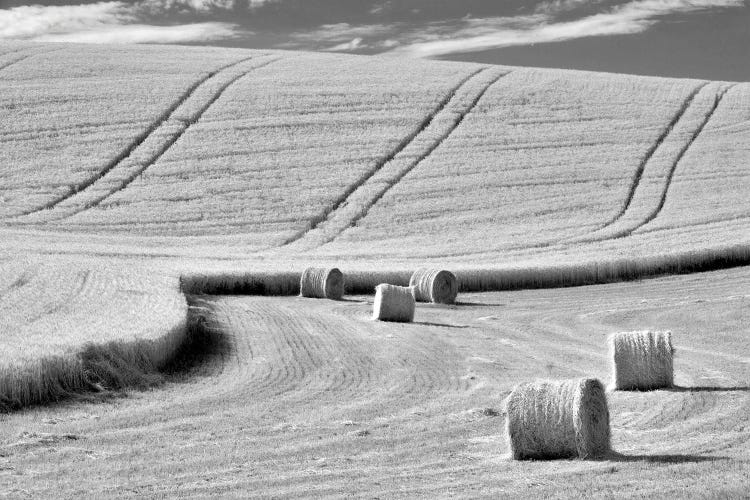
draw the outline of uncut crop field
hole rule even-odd
[[[747,122],[750,117],[747,84],[335,55],[210,49],[130,47],[113,48],[14,44],[4,49],[1,73],[0,223],[8,241],[5,251],[71,251],[98,254],[120,253],[256,261],[334,260],[339,255],[361,268],[381,257],[401,262],[438,258],[464,265],[549,264],[564,260],[601,261],[624,255],[665,255],[691,249],[710,252],[748,243]]]
[[[368,56],[213,48],[0,43],[0,485],[0,497],[248,497],[329,496],[430,497],[539,497],[738,496],[749,491],[750,365],[748,301],[750,234],[750,83],[677,79]],[[515,384],[540,378],[611,377],[605,341],[610,332],[647,329],[674,331],[676,388],[645,393],[608,393],[615,453],[600,461],[513,462],[507,459],[504,400]],[[373,287],[382,282],[406,285],[413,270],[425,264],[453,270],[462,291],[455,305],[419,304],[413,324],[372,322]],[[295,298],[304,266],[339,266],[346,276],[348,294],[342,302]]]

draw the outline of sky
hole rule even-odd
[[[0,0],[0,38],[56,42],[113,43],[168,43],[307,50],[470,61],[510,65],[551,67],[718,80],[750,81],[750,0],[119,0],[103,1],[81,0]]]

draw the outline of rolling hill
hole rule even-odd
[[[128,496],[293,495],[495,496],[527,489],[529,496],[640,494],[651,491],[737,494],[747,487],[748,356],[747,347],[747,270],[724,270],[636,283],[516,292],[499,290],[566,287],[743,266],[750,260],[750,84],[363,56],[192,47],[100,46],[1,42],[0,61],[0,408],[8,411],[79,394],[67,406],[37,406],[0,417],[0,474],[10,478],[8,494],[117,496],[111,481],[134,483]],[[519,465],[503,461],[502,400],[517,382],[536,377],[608,376],[604,336],[615,329],[675,329],[677,390],[611,396],[614,456],[603,462]],[[367,321],[372,286],[383,281],[404,284],[412,270],[427,263],[453,269],[464,293],[458,305],[418,308],[417,324],[394,326]],[[335,303],[253,295],[296,294],[300,270],[310,263],[338,265],[348,277],[350,300]],[[131,386],[154,389],[109,401],[105,389]],[[574,475],[582,480],[560,492],[559,482]],[[217,291],[251,296],[196,298]]]

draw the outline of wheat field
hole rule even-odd
[[[750,84],[334,54],[168,46],[96,46],[0,42],[0,479],[0,497],[176,497],[227,496],[530,497],[741,496],[748,485],[748,270],[750,255],[750,127]],[[676,388],[646,393],[609,393],[614,454],[601,460],[518,463],[508,460],[503,401],[516,384],[540,378],[611,377],[605,338],[616,330],[674,331]],[[413,271],[424,266],[453,271],[460,290],[456,305],[418,304],[413,324],[371,322],[373,292],[379,282],[406,286]],[[297,298],[301,271],[308,266],[342,269],[348,296],[336,301]]]

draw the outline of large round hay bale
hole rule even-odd
[[[512,457],[516,459],[543,459],[576,457],[583,458],[601,457],[610,450],[609,412],[604,388],[599,380],[591,378],[573,380],[533,382],[517,385],[507,399],[507,414],[506,429]]]
[[[449,271],[445,270],[425,268],[420,268],[415,271],[410,278],[409,285],[415,287],[415,300],[422,302],[430,302],[448,304],[454,303],[458,292],[458,283],[454,274]]]
[[[376,292],[373,307],[373,320],[404,322],[412,322],[414,317],[415,305],[414,293],[412,287],[404,287],[387,284],[380,284],[375,287]]]
[[[668,388],[673,386],[673,357],[674,351],[671,340],[671,332],[634,331],[616,333],[610,336],[609,341],[612,359],[613,379],[611,388],[619,390],[651,390],[661,388]]]
[[[304,297],[321,298],[327,298],[336,300],[340,300],[344,294],[344,274],[337,268],[321,268],[309,267],[304,270],[300,279],[300,295]]]

